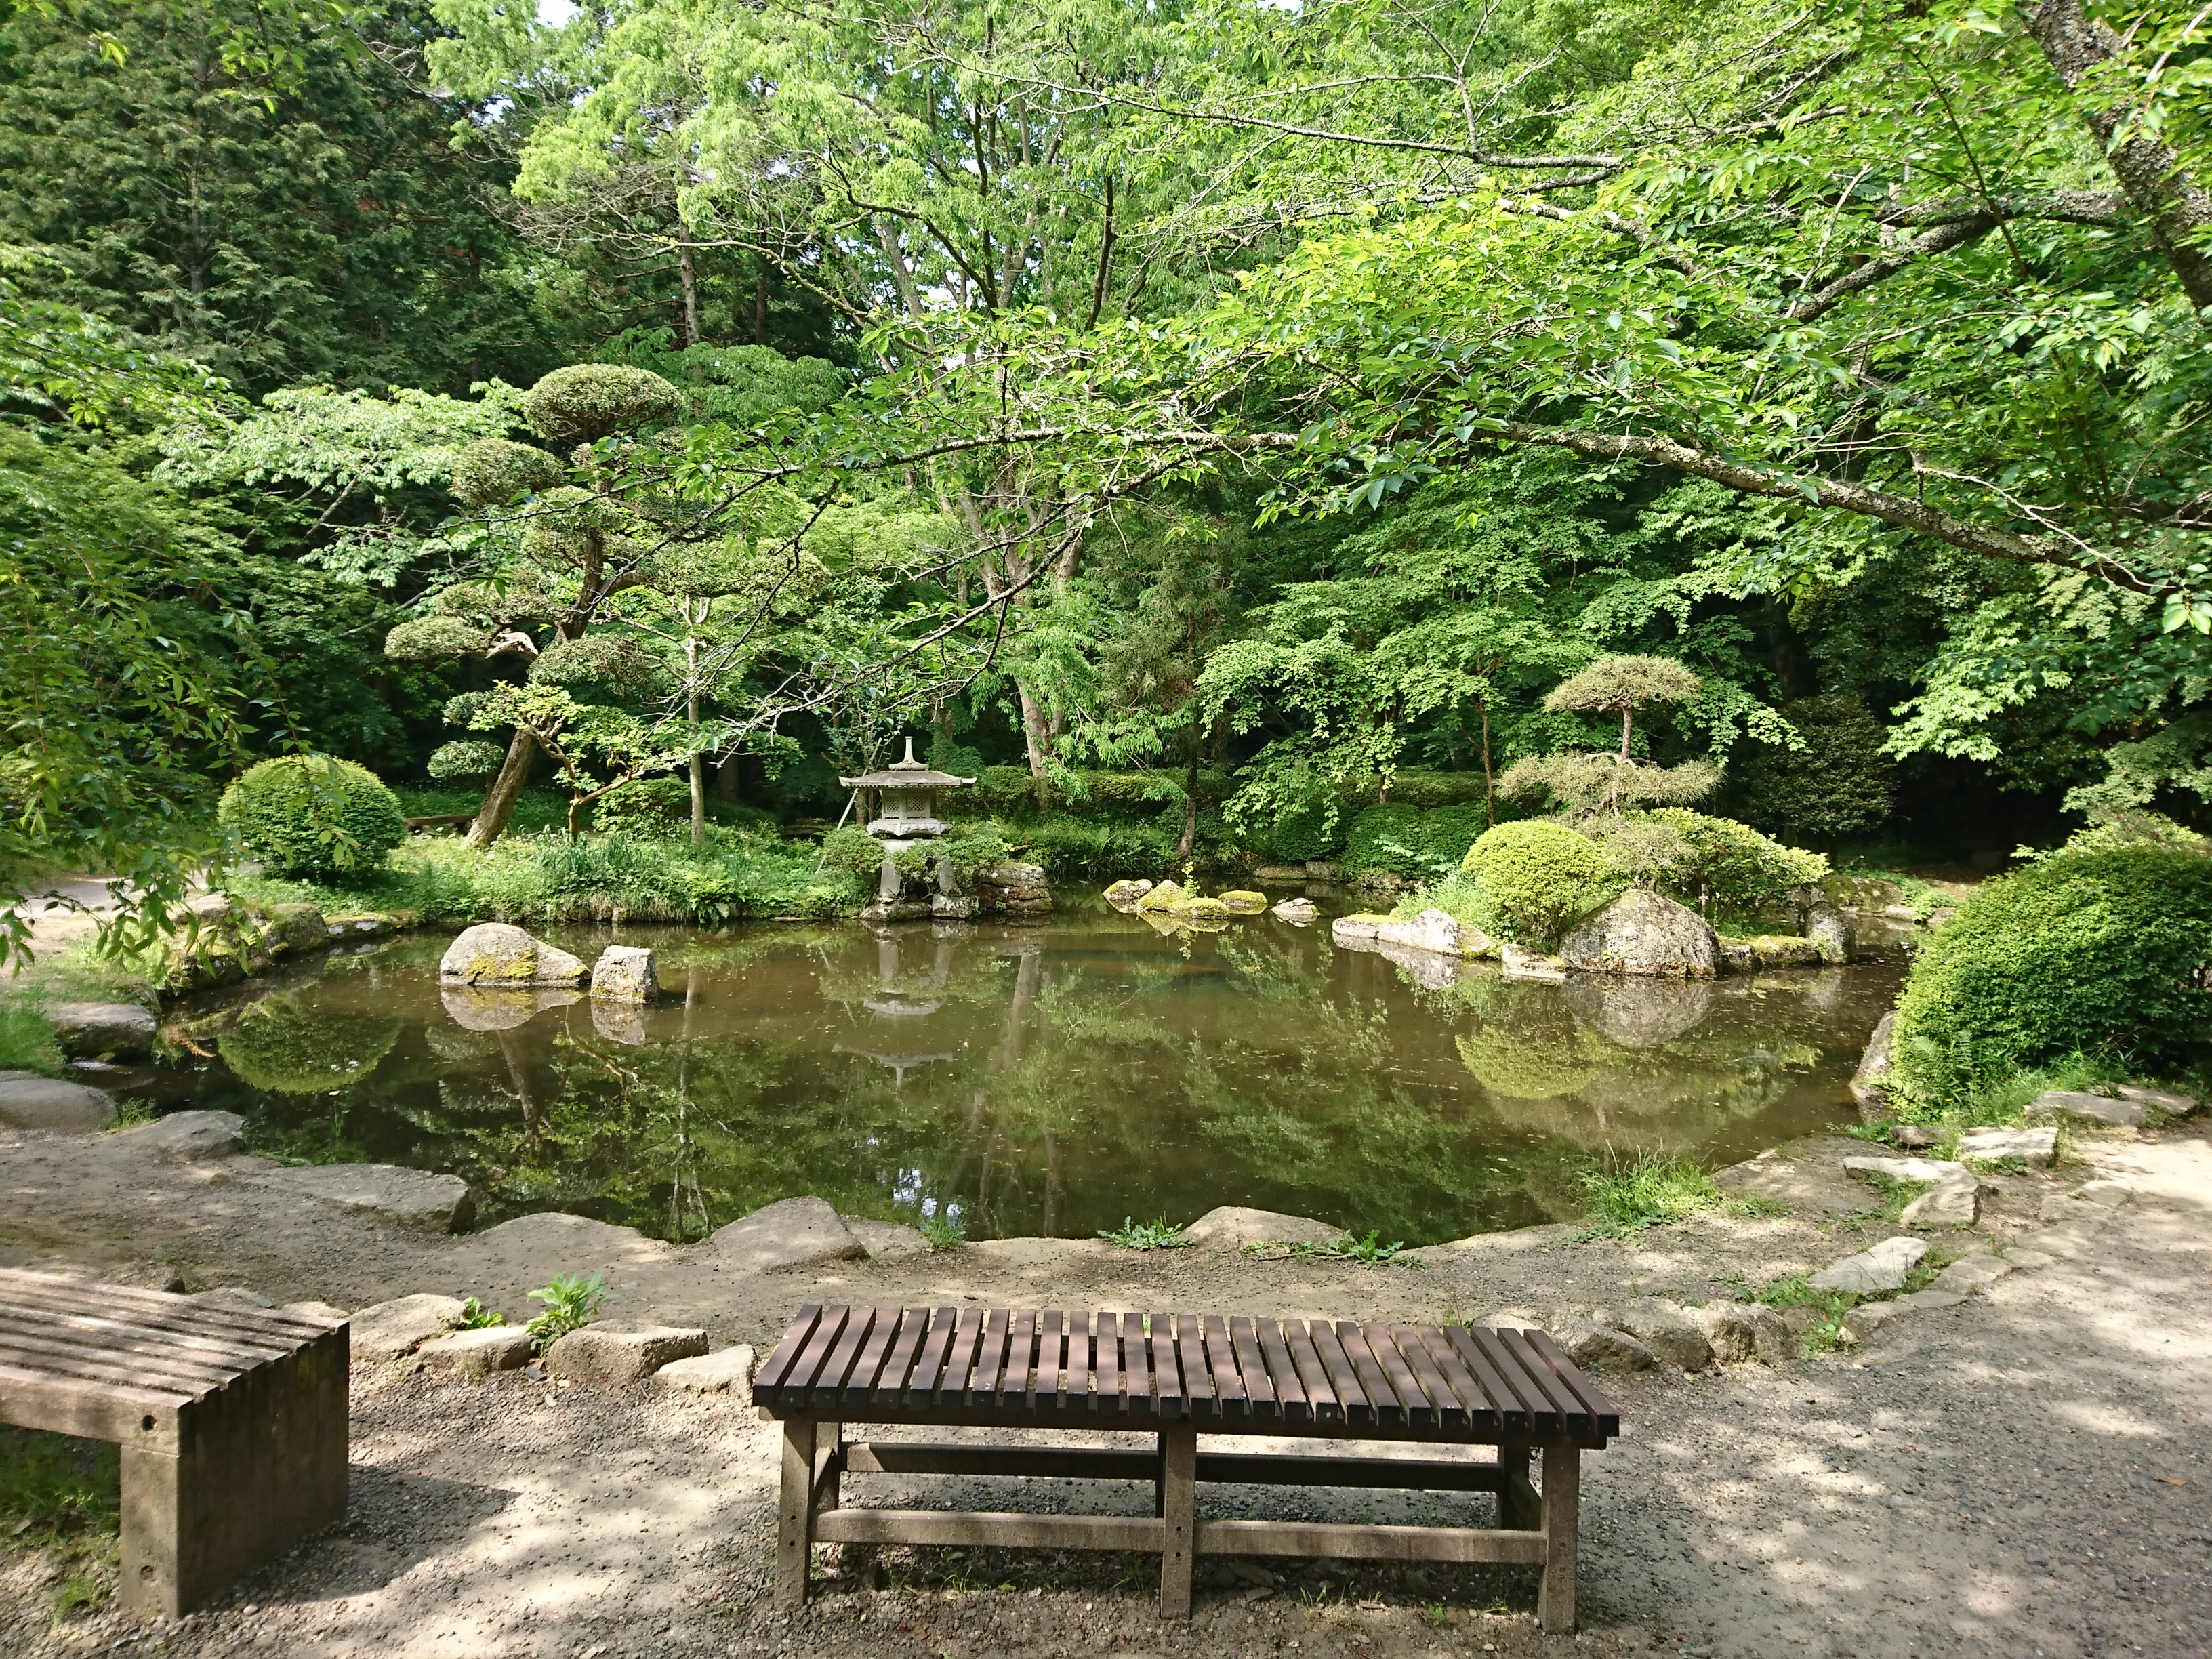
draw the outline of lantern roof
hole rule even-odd
[[[839,781],[843,787],[919,791],[931,791],[971,787],[977,780],[935,770],[914,757],[911,735],[906,738],[904,759],[884,769],[854,777],[840,777]]]

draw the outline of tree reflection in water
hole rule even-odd
[[[556,1207],[691,1240],[772,1199],[815,1192],[850,1214],[958,1217],[971,1237],[1090,1233],[1133,1215],[1187,1220],[1217,1203],[1250,1203],[1420,1243],[1571,1214],[1578,1173],[1594,1159],[1665,1149],[1723,1160],[1848,1115],[1844,1079],[1896,977],[1882,965],[1687,985],[1647,981],[1509,982],[1487,968],[1336,951],[1325,934],[1259,917],[1216,933],[1158,932],[1140,917],[1063,915],[1044,929],[943,924],[750,930],[720,936],[630,928],[622,937],[659,951],[662,1000],[640,1011],[557,992],[441,992],[430,938],[301,969],[216,1039],[226,1066],[198,1073],[170,1100],[246,1110],[259,1148],[314,1160],[368,1159],[453,1171],[472,1182],[486,1218]],[[564,931],[556,941],[589,957],[605,939]]]

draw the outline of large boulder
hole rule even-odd
[[[1616,973],[1680,978],[1711,978],[1717,972],[1721,956],[1713,930],[1698,913],[1645,888],[1633,887],[1569,932],[1562,944],[1559,958],[1567,968],[1588,972]]]
[[[1680,1036],[1704,1022],[1712,1009],[1713,990],[1710,982],[1583,975],[1567,982],[1561,996],[1577,1018],[1613,1043],[1635,1050],[1657,1048]]]
[[[926,1237],[915,1226],[864,1217],[845,1216],[842,1218],[849,1232],[860,1242],[869,1261],[894,1260],[926,1254],[931,1248]]]
[[[772,1203],[717,1230],[708,1242],[718,1261],[743,1271],[762,1272],[863,1257],[866,1249],[829,1203],[816,1196],[797,1196]]]
[[[1869,1295],[1901,1289],[1913,1267],[1930,1247],[1925,1239],[1899,1235],[1881,1242],[1867,1250],[1839,1260],[1811,1277],[1808,1282],[1814,1289]]]
[[[345,1207],[365,1212],[407,1227],[440,1232],[465,1232],[474,1218],[475,1202],[467,1184],[459,1177],[382,1164],[351,1164],[274,1169],[254,1177],[254,1184],[300,1193]]]
[[[1193,1245],[1231,1249],[1263,1243],[1329,1244],[1348,1237],[1343,1230],[1312,1218],[1243,1206],[1224,1206],[1210,1210],[1183,1230],[1183,1237]]]
[[[1656,1297],[1640,1297],[1592,1314],[1593,1321],[1633,1336],[1662,1363],[1689,1371],[1704,1371],[1714,1364],[1714,1352],[1702,1328],[1678,1304]]]
[[[654,1327],[635,1330],[617,1330],[593,1325],[568,1333],[557,1340],[545,1352],[546,1370],[556,1376],[607,1387],[626,1387],[642,1381],[671,1363],[704,1356],[708,1351],[708,1337],[703,1328]]]
[[[28,1072],[0,1072],[0,1126],[62,1133],[91,1133],[105,1127],[115,1117],[114,1102],[106,1092],[84,1085],[41,1077]]]
[[[409,1354],[425,1342],[456,1327],[465,1316],[464,1300],[450,1296],[419,1292],[374,1304],[350,1316],[349,1351],[353,1360],[374,1362],[395,1359]]]
[[[592,969],[590,994],[593,999],[640,1004],[652,1000],[658,990],[654,953],[648,948],[611,945],[604,949]]]
[[[137,1004],[64,1000],[42,1002],[38,1010],[55,1029],[64,1050],[71,1055],[116,1059],[140,1059],[151,1055],[158,1030],[154,1014]]]
[[[975,870],[970,878],[980,910],[1002,915],[1015,920],[1048,914],[1054,906],[1045,871],[1040,866],[1024,862],[1011,861]]]
[[[176,1113],[117,1134],[116,1143],[185,1159],[210,1159],[230,1156],[243,1151],[243,1119],[234,1113],[200,1110]]]
[[[1657,1368],[1657,1357],[1640,1340],[1626,1333],[1571,1311],[1560,1311],[1546,1322],[1550,1333],[1570,1358],[1582,1370],[1623,1374]]]
[[[580,958],[535,939],[521,928],[505,924],[488,923],[469,927],[452,942],[440,961],[440,977],[442,983],[507,988],[541,986],[577,986],[587,978],[590,971]]]
[[[1848,916],[1832,903],[1817,902],[1807,908],[1803,927],[1804,935],[1812,942],[1823,963],[1841,963],[1850,960],[1855,942],[1854,928]]]
[[[1863,1109],[1872,1111],[1884,1109],[1887,1104],[1887,1087],[1893,1063],[1896,1012],[1893,1009],[1882,1015],[1870,1036],[1850,1085],[1850,1092]]]

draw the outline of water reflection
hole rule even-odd
[[[211,1033],[222,1062],[178,1085],[172,1101],[245,1110],[258,1146],[296,1158],[370,1159],[453,1171],[471,1181],[486,1218],[558,1207],[690,1239],[773,1198],[814,1191],[850,1213],[959,1216],[972,1235],[1086,1234],[1133,1215],[1186,1220],[1217,1203],[1255,1204],[1421,1243],[1569,1213],[1577,1172],[1594,1153],[1669,1149],[1728,1158],[1850,1115],[1844,1082],[1895,977],[1880,966],[1694,985],[1615,981],[1527,984],[1413,952],[1405,962],[1334,950],[1325,933],[1260,916],[1213,933],[1157,933],[1147,918],[1101,913],[1019,930],[953,925],[622,934],[659,951],[662,999],[644,1009],[550,992],[441,991],[434,938],[313,965]],[[588,957],[605,939],[578,931],[555,940]]]

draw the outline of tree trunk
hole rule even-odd
[[[754,343],[764,347],[768,343],[768,285],[765,270],[757,272],[754,296]]]
[[[1194,722],[1189,730],[1186,783],[1186,799],[1182,828],[1178,841],[1176,856],[1178,863],[1188,863],[1194,855],[1198,811],[1196,799],[1202,742],[1202,733],[1199,723]]]
[[[1622,724],[1622,737],[1619,759],[1624,765],[1631,761],[1631,744],[1632,711],[1625,707],[1621,712]]]
[[[470,843],[480,850],[489,848],[504,832],[517,799],[526,785],[538,746],[531,733],[517,728],[500,771],[489,786],[470,834]]]
[[[1495,827],[1494,783],[1490,721],[1486,697],[1477,698],[1481,726],[1481,758],[1486,783],[1486,827]]]
[[[1018,680],[1017,684],[1036,800],[1040,811],[1049,805],[1048,766],[1052,755],[1052,744],[1044,712],[1027,684]]]
[[[2197,243],[2212,222],[2212,197],[2184,167],[2174,149],[2142,132],[2116,145],[2112,143],[2130,115],[2123,100],[2086,112],[2088,124],[2104,151],[2106,162],[2131,204],[2148,220],[2151,234],[2200,314],[2212,303],[2212,260]],[[2063,82],[2071,90],[2089,73],[2121,56],[2121,42],[2107,25],[2087,19],[2080,0],[2047,0],[2027,13],[2027,26]]]
[[[695,848],[703,847],[706,817],[706,799],[703,757],[695,750],[688,763],[690,811],[690,842]],[[687,697],[687,714],[690,739],[696,744],[699,716],[699,697],[697,685],[697,639],[695,632],[685,639],[687,676],[690,682]]]
[[[678,246],[683,320],[681,344],[686,348],[699,343],[701,337],[697,283],[692,247],[687,238],[679,235]]]

